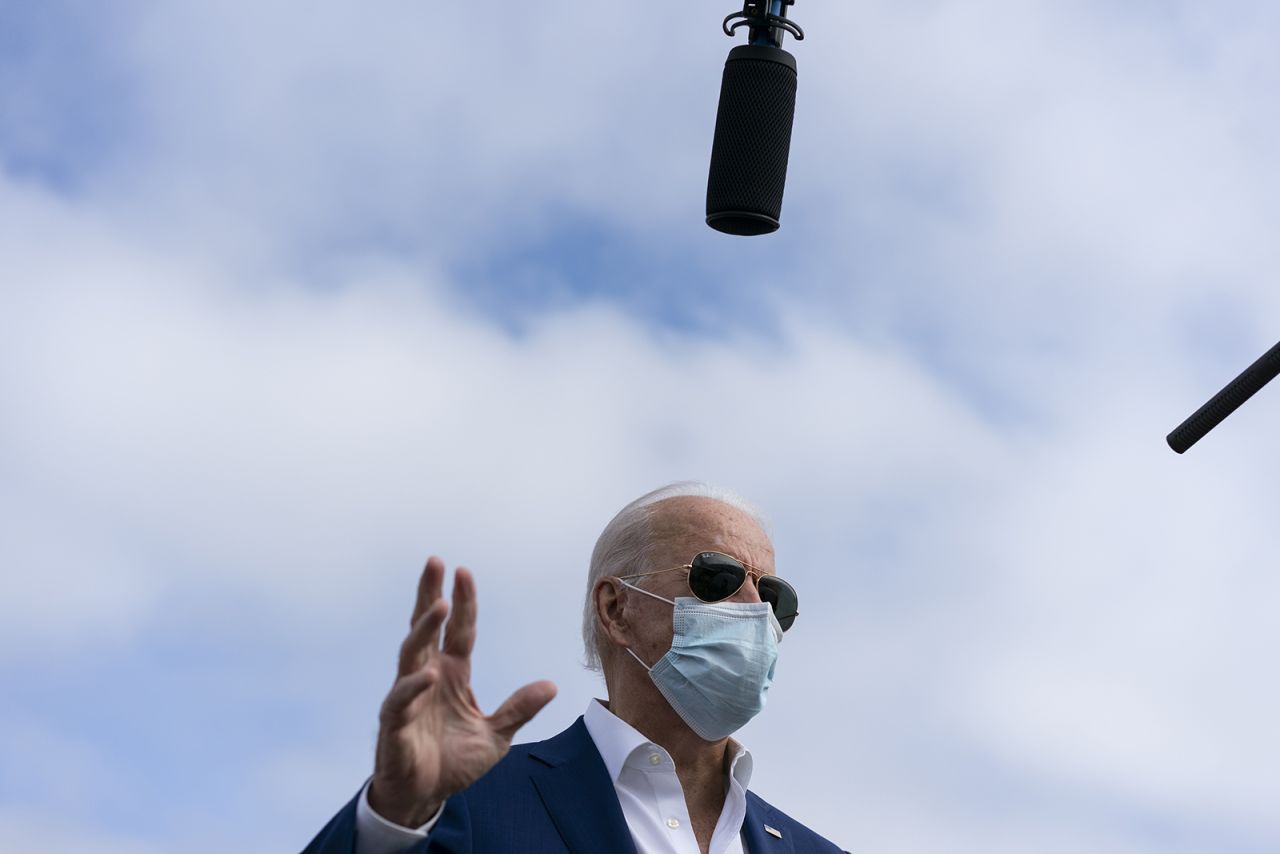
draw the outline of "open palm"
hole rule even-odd
[[[481,777],[505,755],[516,732],[555,696],[555,685],[546,681],[531,683],[516,691],[490,716],[483,715],[472,692],[470,658],[476,635],[477,598],[474,580],[468,571],[459,567],[454,581],[452,614],[442,595],[445,566],[440,558],[431,557],[421,577],[409,634],[401,647],[397,680],[382,706],[373,783],[369,792],[370,805],[382,816],[405,827],[417,827],[429,820],[443,801]]]

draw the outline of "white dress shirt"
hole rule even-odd
[[[600,753],[615,788],[623,813],[639,854],[700,854],[675,766],[669,754],[612,713],[599,700],[591,700],[584,717],[586,727]],[[733,753],[725,802],[709,847],[709,854],[744,854],[740,833],[745,817],[747,787],[752,773],[752,760],[749,752],[731,740],[729,748]]]
[[[583,720],[616,790],[621,809],[639,854],[700,854],[675,766],[669,754],[612,713],[598,700],[590,701]],[[729,748],[733,751],[725,803],[712,837],[708,854],[745,854],[740,834],[745,817],[746,793],[752,771],[752,759],[748,751],[730,739]],[[355,854],[399,854],[426,836],[439,817],[442,810],[421,828],[404,828],[377,815],[367,801],[367,782],[357,804]]]

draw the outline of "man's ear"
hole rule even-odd
[[[592,592],[600,635],[619,647],[628,647],[634,645],[629,622],[625,610],[626,588],[617,578],[607,577],[597,580]]]

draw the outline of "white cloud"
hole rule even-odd
[[[44,815],[24,810],[0,809],[0,834],[14,851],[41,851],[50,854],[91,850],[100,854],[149,854],[161,851],[162,847],[151,844],[142,839],[106,833],[101,828],[69,825],[64,815]]]

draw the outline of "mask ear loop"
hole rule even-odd
[[[645,664],[641,658],[637,655],[629,648],[624,648],[638,663],[648,671],[651,672],[652,668]]]
[[[674,606],[676,603],[672,600],[660,596],[637,586],[633,585],[619,577],[617,580],[626,587]]]
[[[630,583],[619,577],[617,579],[623,586],[672,605],[677,604],[672,600],[667,599]],[[644,663],[642,659],[629,648],[623,648],[647,671],[651,672],[652,668]]]

